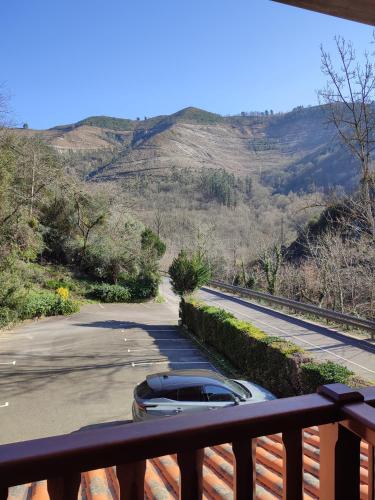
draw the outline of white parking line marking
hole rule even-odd
[[[258,319],[255,319],[248,315],[239,312],[226,306],[226,309],[237,314],[244,316],[250,319],[254,322],[258,322],[261,324],[279,331],[286,335],[288,337],[294,338],[315,348],[317,348],[333,356],[352,364],[357,366],[364,370],[369,372],[375,374],[375,371],[372,370],[346,358],[335,353],[325,348],[325,346],[319,346],[299,337],[298,335],[293,335],[286,331],[282,329],[269,324]]]
[[[151,341],[149,340],[156,341],[160,341],[179,342],[188,342],[188,340],[186,339],[173,339],[167,338],[159,339],[155,339],[151,337],[145,337],[147,338],[142,338],[140,339],[136,338],[132,339],[124,338],[124,340],[125,342],[129,340],[132,341]]]
[[[176,327],[178,326],[177,323],[173,323],[169,324],[165,321],[159,321],[161,322],[153,323],[148,323],[142,322],[141,324],[145,326],[165,326]],[[122,323],[121,323],[123,327],[129,327],[129,322],[124,322]],[[132,327],[135,329],[142,329],[139,327]]]
[[[141,329],[149,332],[176,332],[176,328],[172,328],[174,329]]]
[[[9,406],[9,402],[5,402],[5,403],[0,405],[0,408],[4,407],[8,407]]]
[[[156,329],[138,328],[130,328],[126,330],[131,333],[135,333],[138,334],[138,332],[145,332],[149,333],[156,332],[165,332],[176,333],[177,329],[176,328],[172,329]],[[126,331],[122,329],[121,332],[125,332]]]
[[[178,362],[167,360],[165,361],[145,362],[135,362],[137,363],[132,362],[131,365],[132,367],[149,365],[164,364],[201,364],[213,366],[212,365],[210,362]]]
[[[15,360],[11,362],[0,362],[0,365],[16,365],[16,361]]]
[[[175,349],[171,348],[163,349],[163,351],[198,351],[198,349],[191,347],[193,348],[179,348]],[[142,349],[127,349],[127,352],[131,352],[150,351],[159,351],[159,349],[155,348],[146,348]]]

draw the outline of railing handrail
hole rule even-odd
[[[319,425],[336,422],[342,419],[343,406],[323,395],[317,394],[310,394],[249,405],[237,406],[218,412],[202,412],[192,417],[177,416],[158,420],[157,425],[153,422],[130,423],[119,426],[110,427],[0,446],[0,487],[7,487],[57,476],[57,471],[62,470],[74,473],[139,461],[168,454],[179,453],[224,443],[243,440],[245,435],[247,439]],[[363,395],[365,403],[375,404],[375,387],[358,391]],[[375,432],[375,418],[371,425]]]
[[[228,284],[219,280],[211,280],[209,283],[210,286],[217,287],[230,291],[236,292],[254,298],[266,301],[272,304],[280,305],[298,311],[310,313],[318,317],[332,320],[338,323],[352,326],[370,331],[373,337],[375,333],[375,321],[373,321],[327,309],[278,296],[272,295],[264,292],[260,292],[246,288]]]

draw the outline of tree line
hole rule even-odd
[[[48,268],[63,268],[78,278],[83,278],[96,285],[103,283],[125,287],[131,290],[133,299],[157,294],[158,277],[158,261],[165,251],[165,245],[154,233],[132,215],[122,193],[112,185],[101,185],[85,183],[70,172],[69,167],[55,151],[39,140],[17,136],[4,126],[0,131],[0,324],[4,324],[18,316],[33,315],[39,303],[53,300],[45,290],[51,280],[44,270]],[[67,298],[66,292],[61,292],[61,297]],[[57,282],[55,288],[61,288]],[[148,288],[145,294],[143,288]],[[61,308],[54,312],[61,312]]]

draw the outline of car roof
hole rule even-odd
[[[146,378],[148,384],[151,389],[155,391],[166,390],[178,388],[195,386],[216,383],[225,383],[227,379],[217,372],[215,372],[208,370],[174,370],[148,375]]]

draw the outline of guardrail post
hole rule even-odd
[[[349,498],[352,500],[360,500],[360,445],[361,439],[350,431],[338,423],[319,426],[320,438],[320,500],[340,500],[344,498]],[[342,384],[332,384],[319,387],[317,392],[334,402],[339,410],[340,406],[363,401],[363,395]]]

